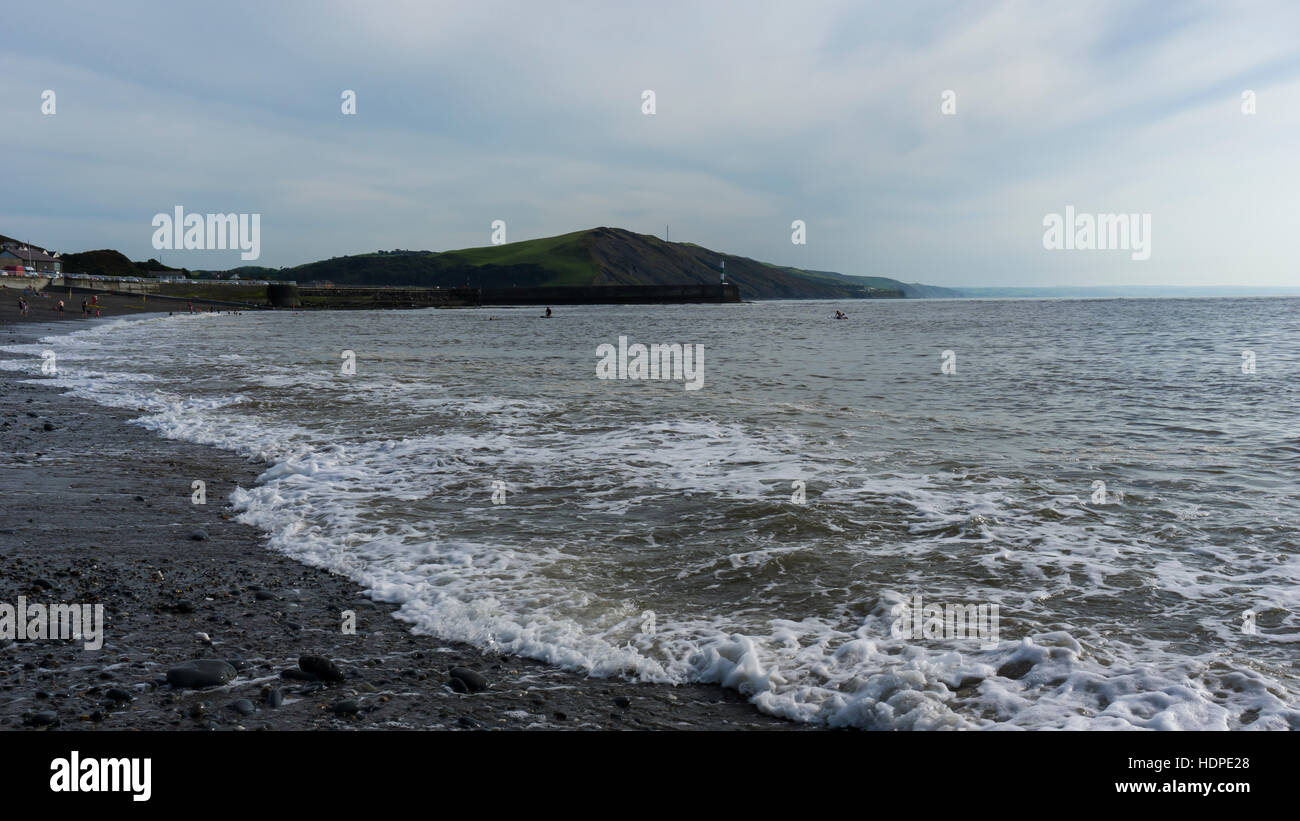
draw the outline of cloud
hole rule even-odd
[[[1300,13],[1285,4],[1253,5],[1248,13],[1212,4],[947,4],[774,3],[653,5],[403,2],[381,4],[229,3],[201,10],[145,3],[32,4],[9,15],[15,35],[43,45],[0,55],[0,103],[15,116],[0,137],[17,197],[1,207],[2,232],[65,250],[115,246],[135,258],[152,257],[150,217],[180,204],[191,210],[263,214],[263,264],[278,266],[383,247],[442,249],[486,244],[492,219],[507,219],[512,241],[609,223],[656,234],[671,222],[674,237],[782,264],[945,284],[1292,284],[1283,238],[1291,232],[1293,157],[1300,70],[1288,38]],[[1041,219],[1070,205],[1093,212],[1147,212],[1153,215],[1153,258],[1138,264],[1123,254],[1043,251]],[[172,251],[166,262],[196,267],[240,265],[235,254]],[[808,245],[789,243],[792,219],[808,222]],[[58,114],[40,115],[40,91],[58,92]],[[341,90],[357,91],[357,116],[339,112]],[[1258,93],[1258,114],[1240,113],[1242,89]],[[940,93],[957,92],[957,115],[940,114]],[[640,113],[642,90],[656,91],[657,114]]]

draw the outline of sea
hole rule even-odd
[[[537,659],[589,675],[665,683],[708,682],[739,691],[762,712],[820,726],[871,729],[1300,729],[1300,496],[1300,298],[784,301],[716,305],[556,306],[550,320],[536,307],[392,311],[152,315],[113,319],[15,346],[0,366],[103,406],[128,409],[156,435],[236,451],[260,467],[259,479],[231,496],[239,519],[264,529],[267,549],[349,576],[416,632]],[[642,378],[640,345],[654,347],[659,379]],[[695,383],[666,366],[687,350]],[[179,495],[204,476],[176,476]]]

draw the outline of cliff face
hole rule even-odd
[[[738,285],[743,296],[750,299],[896,297],[904,296],[900,289],[879,288],[869,291],[851,282],[834,280],[796,269],[776,266],[743,257],[717,252],[688,243],[669,243],[655,237],[612,228],[597,228],[587,232],[591,258],[597,271],[593,285],[621,285],[644,284],[662,285],[683,283],[718,284],[724,261],[727,281]]]

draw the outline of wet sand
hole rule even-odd
[[[64,396],[52,386],[20,383],[28,377],[0,370],[0,602],[103,604],[105,615],[103,648],[88,651],[80,641],[0,639],[0,729],[544,729],[807,729],[760,713],[736,692],[706,685],[670,686],[593,678],[412,633],[392,615],[395,605],[374,602],[347,578],[297,563],[266,548],[262,531],[235,521],[226,501],[236,485],[251,487],[262,467],[221,450],[162,438],[128,422],[136,415]],[[47,308],[19,318],[14,293],[0,293],[0,345],[18,344],[51,332],[82,321],[77,313],[55,320]],[[203,689],[176,689],[165,682],[169,668],[198,658],[229,661],[239,674],[227,683]],[[325,656],[337,665],[343,681],[314,680],[298,668],[303,655]],[[207,505],[191,504],[191,481],[206,481]],[[128,298],[115,298],[104,317],[132,312]],[[343,633],[341,613],[355,612],[355,634]],[[452,670],[461,667],[486,679],[487,689],[473,693],[474,675]]]
[[[110,294],[78,288],[47,288],[42,292],[45,296],[37,296],[9,287],[0,287],[0,329],[22,324],[83,321],[94,318],[93,310],[87,314],[82,311],[82,300],[89,301],[92,296],[96,297],[101,319],[118,318],[152,313],[185,312],[189,302],[197,310],[233,311],[246,309],[223,303],[151,296]],[[27,316],[21,315],[18,304],[19,296],[27,301],[30,307]],[[55,308],[61,299],[64,303],[64,310],[61,314]]]

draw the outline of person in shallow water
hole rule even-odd
[[[836,312],[835,319],[847,319],[847,315],[841,311],[837,310]]]
[[[545,317],[547,318],[551,318],[552,316],[552,309],[549,307],[546,308]]]

